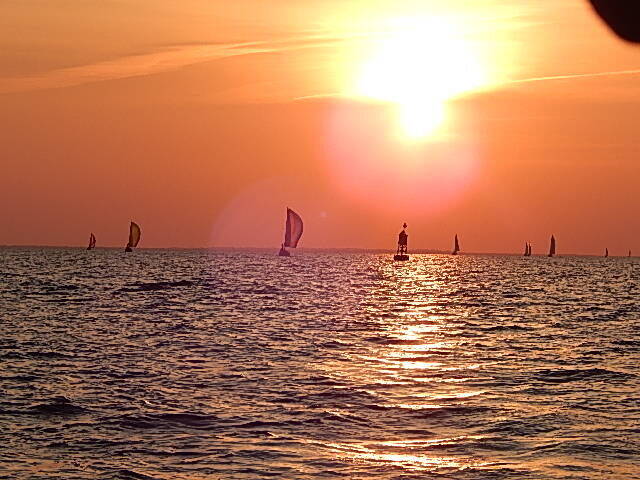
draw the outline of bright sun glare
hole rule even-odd
[[[356,89],[359,96],[394,103],[397,108],[399,125],[404,136],[413,139],[423,138],[433,133],[445,120],[445,102],[458,95],[482,87],[486,82],[486,75],[480,64],[480,59],[469,43],[464,40],[461,29],[444,19],[422,19],[396,21],[389,33],[382,36],[372,54],[365,62],[360,72]]]

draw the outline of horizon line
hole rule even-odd
[[[241,247],[233,246],[218,246],[184,247],[173,246],[169,247],[136,247],[135,250],[233,250],[237,251],[264,250],[277,250],[277,247],[271,247],[245,246]],[[300,247],[295,250],[304,251],[328,251],[350,253],[386,253],[393,254],[395,250],[390,248],[339,247]],[[86,246],[78,245],[47,245],[25,244],[0,244],[0,249],[21,248],[75,249],[86,250]],[[468,255],[472,256],[489,255],[522,256],[522,252],[491,252],[470,251],[458,253],[462,256]],[[451,255],[450,250],[433,249],[423,248],[418,248],[408,253],[413,255],[436,254]],[[606,258],[601,254],[568,252],[561,254],[557,254],[553,257],[573,256],[598,257]],[[98,246],[93,249],[113,250],[124,249],[122,246]],[[610,251],[608,257],[635,258],[635,256],[628,257],[628,255],[612,255]],[[531,256],[535,256],[548,257],[547,253],[531,254]]]

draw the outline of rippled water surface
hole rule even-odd
[[[269,252],[239,252],[142,250],[126,255],[119,250],[0,248],[0,479],[299,479],[332,478],[363,479],[640,479],[640,260],[626,258],[469,256],[415,255],[406,264],[393,263],[388,255],[306,253],[282,259]]]

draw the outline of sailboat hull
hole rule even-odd
[[[409,256],[407,255],[401,254],[398,254],[394,255],[394,261],[407,261],[409,260]]]
[[[292,255],[284,248],[279,251],[278,256],[285,257],[289,257]]]
[[[124,251],[127,252],[132,252],[132,248],[128,246],[127,246]]]

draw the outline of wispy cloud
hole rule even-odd
[[[609,71],[601,72],[570,74],[546,76],[512,80],[513,81],[507,82],[511,84],[526,83],[541,82],[561,80],[586,78],[603,77],[617,76],[640,75],[640,69],[632,69],[630,70]]]
[[[640,69],[625,70],[598,72],[571,74],[563,74],[528,78],[511,80],[504,82],[489,85],[482,90],[490,90],[503,88],[511,85],[564,80],[576,80],[589,78],[640,75]],[[342,99],[351,101],[356,100],[364,100],[360,97],[341,93],[323,93],[297,97],[292,100],[297,101],[329,100],[332,99],[340,100]],[[372,102],[371,98],[365,101]],[[380,103],[386,103],[381,101]]]
[[[341,35],[331,35],[323,33],[311,33],[300,36],[271,41],[236,42],[232,43],[172,45],[155,52],[125,56],[110,60],[67,68],[56,69],[40,74],[0,78],[0,94],[70,87],[91,83],[157,74],[177,70],[181,68],[231,57],[283,52],[326,47],[346,42],[378,37],[384,35],[385,31],[370,31],[357,33],[345,33]],[[492,86],[496,88],[517,84],[601,77],[640,75],[640,69],[584,73],[551,75],[511,80]],[[326,93],[295,98],[294,100],[308,100],[320,98],[346,98],[350,96],[338,93]]]
[[[70,87],[90,83],[156,74],[180,69],[188,66],[231,57],[288,51],[311,48],[318,48],[346,40],[350,37],[309,36],[272,42],[245,42],[239,43],[172,46],[160,51],[144,54],[126,56],[107,61],[103,61],[74,67],[58,69],[36,75],[5,78],[0,78],[0,93],[11,93],[35,90]]]

